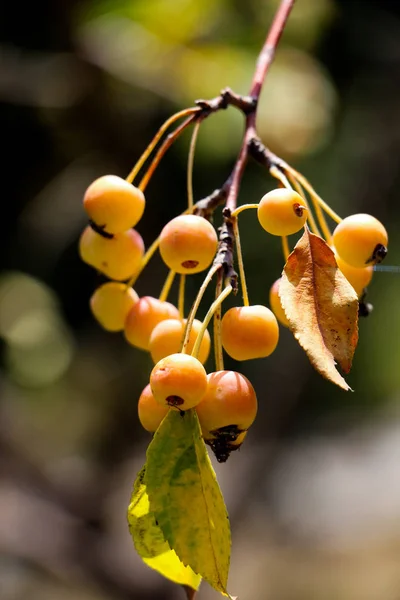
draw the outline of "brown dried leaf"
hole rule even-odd
[[[281,301],[295,337],[306,352],[312,364],[320,374],[345,390],[351,389],[335,367],[336,361],[345,373],[349,372],[358,339],[358,298],[353,288],[338,268],[332,251],[323,239],[311,233],[307,228],[290,255],[284,268],[279,290]]]

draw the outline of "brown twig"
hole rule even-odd
[[[280,159],[271,153],[262,143],[257,134],[256,127],[256,119],[258,102],[262,87],[271,64],[273,60],[276,48],[294,4],[295,0],[281,0],[263,47],[258,57],[255,70],[250,88],[249,97],[240,97],[230,91],[224,90],[220,97],[206,103],[202,100],[198,105],[211,111],[226,107],[229,103],[241,109],[246,116],[245,130],[240,151],[232,172],[223,188],[226,199],[224,211],[224,222],[220,232],[220,243],[214,264],[222,264],[226,275],[231,279],[233,290],[237,291],[237,275],[233,267],[233,233],[231,215],[237,205],[237,201],[240,185],[247,162],[250,155],[269,167],[273,164],[279,165]],[[209,197],[208,201],[220,203],[221,195],[220,190],[213,199]],[[204,210],[211,207],[203,201]]]
[[[232,211],[236,208],[237,200],[240,184],[249,154],[249,149],[255,142],[258,138],[256,131],[256,118],[258,101],[265,79],[274,57],[276,48],[282,34],[288,18],[293,7],[295,0],[281,0],[263,47],[258,57],[254,74],[250,89],[249,96],[252,100],[253,104],[253,109],[247,113],[245,131],[241,149],[232,173],[232,181],[226,203],[226,207]]]

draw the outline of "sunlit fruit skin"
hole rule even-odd
[[[151,390],[150,384],[148,384],[141,393],[138,403],[138,412],[139,420],[144,429],[153,434],[158,428],[162,421],[169,411],[169,407],[163,406],[156,401]]]
[[[80,255],[83,261],[104,274],[111,279],[118,281],[122,281],[131,277],[139,268],[144,252],[144,245],[143,240],[139,233],[133,229],[128,230],[122,233],[116,234],[111,238],[106,238],[101,235],[88,226],[82,233],[79,243],[79,249]]]
[[[207,390],[203,398],[196,408],[197,413],[204,437],[210,439],[216,436],[219,430],[231,428],[239,433],[247,430],[255,420],[257,412],[257,399],[255,391],[250,381],[239,372],[225,370],[211,373],[207,376]]]
[[[87,188],[83,201],[85,209],[90,219],[100,228],[111,234],[121,233],[136,225],[141,218],[145,208],[145,198],[143,192],[125,180],[115,175],[106,175],[97,179]]]
[[[169,268],[178,273],[183,274],[191,274],[200,272],[209,267],[214,258],[217,249],[218,241],[216,231],[209,221],[202,217],[194,215],[181,215],[171,220],[163,229],[160,236],[160,253],[163,260]]]
[[[281,279],[282,278],[278,278],[272,285],[270,289],[269,296],[269,303],[272,311],[277,319],[282,325],[286,327],[290,327],[290,325],[282,305],[279,295],[279,287]]]
[[[280,236],[285,236],[293,234],[299,231],[304,225],[307,219],[308,212],[304,205],[304,201],[298,193],[292,190],[285,188],[277,188],[264,195],[259,204],[257,212],[259,221],[264,230],[273,235]]]
[[[201,401],[205,394],[207,389],[207,375],[205,369],[199,360],[187,354],[179,353],[175,353],[160,360],[154,367],[150,376],[150,384],[152,392],[157,402],[166,407],[175,407],[181,410],[187,410],[194,407]]]
[[[96,289],[90,299],[90,307],[93,314],[102,327],[108,331],[115,332],[123,330],[126,318],[130,310],[139,299],[137,293],[131,288],[122,283],[116,282],[107,282]]]
[[[153,330],[150,338],[149,349],[154,363],[171,354],[178,353],[182,350],[182,346],[185,330],[186,320],[167,319],[160,322]],[[206,329],[200,345],[198,358],[203,365],[206,362],[209,355],[211,342],[209,333]],[[192,351],[199,331],[202,325],[201,321],[195,319],[192,326],[186,351],[189,355]]]
[[[332,241],[337,253],[344,262],[354,267],[361,268],[381,262],[385,256],[388,242],[388,236],[385,228],[381,222],[371,215],[362,213],[349,216],[344,219],[338,224],[333,233]]]
[[[340,270],[352,286],[359,297],[362,295],[364,289],[368,286],[372,279],[373,273],[373,266],[369,266],[361,268],[354,267],[348,264],[344,261],[336,253],[335,258],[338,266]]]
[[[144,296],[134,305],[127,315],[124,326],[124,335],[128,342],[134,346],[144,350],[149,350],[150,337],[155,327],[162,321],[168,319],[179,319],[179,311],[175,306],[168,302],[161,301],[150,296]]]
[[[233,358],[239,361],[267,357],[275,350],[279,339],[279,328],[276,317],[272,311],[266,307],[261,305],[255,305],[251,306],[235,307],[228,310],[224,315],[221,324],[221,334],[222,344],[226,352]]]

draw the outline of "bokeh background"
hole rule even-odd
[[[80,199],[92,179],[108,172],[125,176],[164,118],[200,97],[213,97],[226,85],[246,94],[258,53],[278,0],[73,0],[32,3],[3,2],[0,24],[1,237],[0,314],[1,356],[0,391],[0,600],[164,600],[182,597],[184,593],[140,562],[129,538],[125,515],[133,480],[144,461],[148,436],[138,424],[136,402],[151,369],[150,357],[128,346],[121,335],[104,333],[89,314],[88,297],[103,279],[78,259],[77,241],[86,221]],[[240,369],[254,382],[259,398],[259,414],[244,446],[224,465],[215,465],[232,520],[233,550],[229,590],[241,597],[268,600],[397,600],[400,596],[400,274],[376,272],[367,297],[375,306],[372,315],[360,323],[360,341],[349,383],[356,392],[347,394],[318,377],[288,331],[282,331],[278,349],[269,359],[238,365],[227,359],[226,366]],[[370,212],[386,223],[390,240],[387,264],[400,265],[399,219],[400,149],[400,5],[386,0],[298,0],[263,92],[258,119],[259,133],[267,144],[304,173],[338,213]],[[235,160],[243,128],[242,117],[233,108],[212,117],[201,127],[194,173],[196,201],[223,183]],[[187,132],[169,152],[147,189],[148,210],[138,228],[148,246],[164,224],[186,206]],[[283,267],[280,243],[260,230],[254,214],[243,214],[241,230],[251,302],[267,303],[268,289]],[[255,202],[274,185],[259,166],[249,165],[240,193],[240,202]],[[156,257],[136,285],[140,294],[158,294],[166,272]],[[217,593],[203,585],[200,598],[217,599]],[[189,297],[193,298],[201,276],[188,284]]]

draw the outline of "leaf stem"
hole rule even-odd
[[[167,299],[172,285],[176,274],[174,271],[170,270],[167,276],[160,294],[159,299],[161,301],[166,301]]]
[[[238,222],[237,218],[234,218],[232,221],[234,237],[235,241],[239,271],[243,300],[244,306],[249,306],[249,300],[246,282],[241,246]]]
[[[168,119],[164,123],[160,128],[148,146],[134,166],[129,174],[126,179],[129,183],[133,183],[133,181],[163,135],[172,124],[181,118],[195,113],[201,110],[197,107],[193,107],[178,112],[173,115]]]
[[[201,301],[204,294],[215,273],[221,268],[222,264],[216,264],[211,267],[206,276],[200,288],[193,304],[189,313],[186,324],[184,338],[181,352],[186,354],[187,348],[189,343],[192,326],[194,320]]]
[[[225,299],[232,291],[232,287],[229,283],[211,305],[203,321],[195,342],[191,355],[197,358],[199,353],[201,343],[205,332],[207,328],[209,323],[215,312]]]

